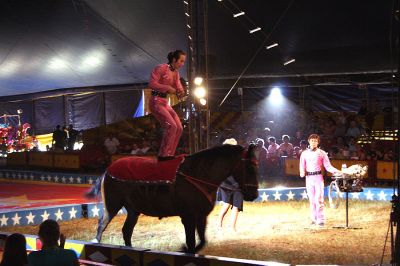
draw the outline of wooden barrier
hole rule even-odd
[[[394,180],[397,175],[398,171],[398,165],[397,161],[395,164],[392,162],[382,161],[378,161],[376,167],[376,179],[379,180]]]
[[[68,169],[77,170],[80,168],[80,164],[79,155],[77,154],[54,154],[54,166],[55,168],[64,169]]]
[[[27,166],[28,162],[28,157],[26,152],[15,152],[7,155],[7,166]]]
[[[29,154],[29,163],[27,163],[31,166],[41,167],[52,168],[54,165],[54,157],[52,153],[42,152],[32,152],[30,153]]]

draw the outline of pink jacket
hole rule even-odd
[[[307,171],[308,172],[312,172],[321,171],[321,166],[323,165],[328,172],[334,173],[340,171],[338,170],[332,166],[330,162],[326,152],[318,148],[314,151],[308,149],[302,152],[300,158],[300,162],[299,166],[300,170],[300,176],[305,176]]]
[[[183,88],[180,81],[180,76],[178,71],[177,70],[173,71],[170,69],[168,64],[162,64],[157,66],[156,66],[152,72],[150,77],[149,86],[151,89],[156,90],[160,92],[167,93],[169,87],[167,86],[171,86],[177,90],[177,92],[182,92]]]

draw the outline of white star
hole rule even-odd
[[[14,173],[12,173],[12,178],[15,179],[16,178],[16,174]]]
[[[59,181],[59,177],[56,175],[54,178],[54,182],[58,182]]]
[[[48,220],[50,215],[51,214],[47,213],[46,209],[43,214],[42,216],[41,214],[42,220],[43,221]]]
[[[9,177],[9,173],[7,171],[5,174],[6,178],[8,178]]]
[[[76,218],[77,209],[76,211],[73,206],[70,212],[69,210],[70,217],[71,218],[69,219]]]
[[[262,201],[262,202],[267,201],[268,201],[269,194],[268,196],[264,191],[261,197]]]
[[[272,195],[275,197],[275,200],[282,200],[280,198],[282,194],[280,194],[278,190],[277,190],[275,194]]]
[[[41,181],[44,181],[45,180],[45,176],[41,175],[40,177]]]
[[[3,177],[3,172],[0,172],[0,177]]]
[[[308,199],[307,192],[305,190],[300,194],[302,195],[302,199]]]
[[[294,200],[294,198],[295,194],[291,192],[293,191],[290,190],[288,194],[285,195],[288,197],[288,201],[293,200]]]
[[[70,183],[73,183],[74,179],[71,175],[69,179]]]
[[[88,183],[92,185],[94,181],[91,177],[88,182],[90,182]]]
[[[94,208],[92,208],[93,217],[99,216],[99,211],[101,210],[97,208],[97,205],[95,205]]]
[[[34,175],[32,173],[30,176],[31,181],[32,180],[34,180]]]
[[[379,196],[379,200],[386,200],[386,195],[382,189],[380,193],[378,196]]]
[[[353,199],[359,199],[359,197],[360,193],[356,192],[355,193],[351,193]]]
[[[78,177],[77,179],[77,183],[79,183],[80,184],[82,180],[81,177]]]
[[[18,179],[21,179],[22,177],[21,173],[18,173]]]
[[[3,215],[0,219],[1,224],[0,225],[1,226],[7,226],[7,222],[9,218],[5,217],[4,213]]]
[[[49,174],[47,177],[48,182],[49,180],[50,182],[52,178]]]
[[[373,200],[374,194],[370,192],[372,191],[368,190],[368,192],[366,194],[367,199],[369,200]]]
[[[20,219],[23,217],[18,216],[18,212],[17,214],[16,212],[14,217],[12,217],[13,222],[14,221],[13,225],[19,225],[20,223]]]
[[[58,220],[62,220],[62,216],[64,212],[60,212],[62,211],[59,209],[58,210],[56,213],[54,213],[56,217],[56,222]]]
[[[63,176],[61,179],[62,183],[66,183],[66,178]]]
[[[26,173],[25,172],[23,176],[25,180],[26,179],[28,178],[28,177]]]
[[[32,215],[32,211],[31,213],[30,211],[28,216],[26,216],[28,226],[30,223],[34,224],[34,221],[35,215]]]

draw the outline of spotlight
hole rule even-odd
[[[296,59],[292,59],[283,63],[285,64],[283,65],[287,65],[296,61],[294,60]]]
[[[191,17],[190,16],[186,11],[185,14],[187,17]]]
[[[194,80],[194,84],[198,86],[200,86],[202,84],[203,80],[203,78],[201,77],[196,77]]]
[[[233,18],[234,16],[235,18],[241,16],[245,14],[245,12],[241,11],[243,12],[236,13],[238,14],[233,14]]]
[[[277,97],[281,96],[281,91],[279,87],[274,87],[271,91],[271,96],[273,97]]]
[[[17,112],[20,116],[23,112],[23,110],[22,109],[18,109]]]
[[[259,27],[256,28],[249,31],[250,33],[251,34],[260,30],[262,29]]]
[[[198,98],[200,99],[205,97],[206,93],[206,91],[204,87],[196,87],[194,91],[194,95]]]
[[[278,46],[278,43],[274,43],[274,44],[267,46],[266,45],[266,49],[270,49],[274,47]]]
[[[207,102],[206,99],[202,98],[199,100],[201,105],[205,106]]]

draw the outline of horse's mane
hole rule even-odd
[[[236,162],[242,157],[242,154],[245,148],[239,145],[222,145],[202,150],[193,154],[186,156],[185,162],[182,166],[181,170],[188,171],[192,172],[194,174],[202,172],[210,167],[214,163],[218,160],[218,162],[225,165],[221,165],[221,168],[231,167],[235,166],[232,164]]]

